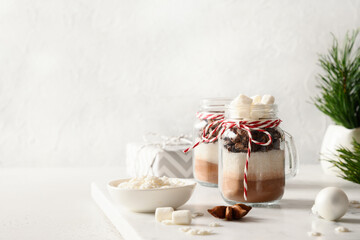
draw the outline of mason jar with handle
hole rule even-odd
[[[220,98],[210,98],[201,100],[200,108],[196,115],[196,120],[194,126],[194,141],[197,143],[193,150],[193,173],[194,177],[201,185],[209,187],[217,187],[218,181],[218,144],[217,140],[210,142],[204,142],[204,136],[216,129],[224,118],[225,109],[225,105],[229,103],[232,99]]]
[[[236,104],[232,102],[226,111],[226,116],[223,123],[224,132],[219,138],[219,186],[222,197],[228,204],[243,203],[253,205],[267,205],[275,203],[281,199],[284,193],[285,183],[286,178],[293,177],[297,174],[298,168],[298,160],[294,142],[292,136],[279,127],[281,121],[277,116],[277,105],[273,104]]]

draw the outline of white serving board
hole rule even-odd
[[[113,204],[106,188],[106,182],[92,182],[91,190],[93,199],[122,235],[125,240],[148,240],[152,239],[163,240],[177,240],[190,238],[203,239],[225,239],[229,240],[248,239],[303,239],[314,238],[307,235],[310,230],[322,233],[321,239],[349,239],[360,240],[360,208],[350,208],[347,214],[338,222],[327,221],[312,215],[311,210],[315,196],[325,186],[340,186],[348,195],[350,200],[360,200],[360,185],[350,183],[334,177],[325,176],[317,165],[303,167],[299,177],[287,183],[286,191],[282,201],[277,205],[266,208],[253,208],[246,217],[238,221],[225,221],[212,217],[206,210],[218,205],[225,205],[217,189],[197,186],[191,200],[179,209],[203,212],[204,216],[193,219],[192,228],[210,228],[215,234],[204,236],[191,236],[179,231],[180,226],[174,225],[164,225],[154,220],[154,214],[148,213],[134,213]],[[352,231],[348,233],[337,233],[333,230],[338,226],[343,226],[348,228]],[[220,222],[223,227],[207,227],[210,222]]]

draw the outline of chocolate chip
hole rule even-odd
[[[241,143],[235,143],[235,149],[240,150],[244,149],[246,147]]]
[[[249,139],[247,131],[235,127],[231,129],[231,132],[227,132],[223,138],[224,140],[224,146],[228,151],[233,152],[247,152],[248,149]],[[253,153],[258,151],[262,152],[266,152],[273,149],[280,149],[280,145],[282,138],[282,134],[275,128],[269,128],[265,130],[271,135],[273,142],[267,146],[264,146],[253,143],[251,143],[251,149]],[[268,135],[264,133],[259,131],[253,130],[251,132],[253,140],[266,143],[269,139]]]

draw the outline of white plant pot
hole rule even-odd
[[[334,160],[338,160],[337,154],[336,150],[340,147],[344,147],[353,150],[352,145],[353,137],[356,141],[360,141],[360,128],[352,129],[348,129],[342,126],[334,125],[329,125],[323,139],[322,145],[320,153],[320,159],[321,165],[325,173],[331,175],[338,176],[340,172],[337,168],[333,167],[333,165],[326,160],[330,160],[328,159]]]

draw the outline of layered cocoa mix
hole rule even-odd
[[[195,162],[194,171],[196,179],[200,180],[201,181],[216,184],[218,184],[218,144],[217,142],[215,143],[204,143],[199,145],[194,151]]]
[[[202,143],[196,147],[193,151],[194,151],[194,174],[196,179],[202,182],[210,183],[218,185],[218,141],[216,141],[212,143]],[[202,128],[199,128],[198,137],[200,138],[203,132],[207,125],[212,123],[215,120],[203,120],[200,124],[202,124]],[[206,133],[207,135],[217,127],[215,123]]]
[[[238,128],[233,128],[223,139],[222,164],[223,164],[221,184],[223,196],[227,199],[238,202],[248,202],[257,203],[274,201],[280,199],[284,193],[285,179],[285,154],[281,144],[283,136],[276,128],[265,129],[272,135],[272,143],[267,146],[263,146],[252,143],[251,148],[251,157],[248,164],[247,185],[247,201],[244,198],[244,170],[247,156],[248,142],[249,139],[246,131]],[[268,136],[259,131],[251,131],[253,139],[262,142],[268,142]]]

